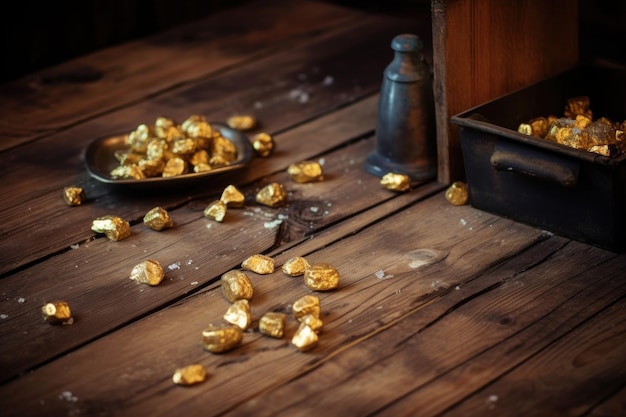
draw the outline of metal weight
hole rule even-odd
[[[420,38],[413,34],[400,34],[392,40],[391,47],[394,51],[394,58],[385,70],[379,99],[375,150],[369,154],[365,162],[365,169],[372,174],[381,177],[390,172],[407,175],[413,180],[423,180],[432,178],[436,175],[437,167],[433,87],[431,74],[428,66],[422,59],[420,54],[423,44]]]

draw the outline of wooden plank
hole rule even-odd
[[[593,248],[584,252],[575,244],[560,250],[563,240],[551,240],[503,263],[493,270],[442,294],[430,303],[425,303],[377,334],[361,340],[327,360],[318,362],[307,373],[252,398],[244,406],[233,408],[228,415],[253,415],[257,416],[304,415],[311,409],[331,415],[418,415],[423,416],[452,415],[466,416],[493,413],[500,415],[519,415],[521,411],[534,415],[581,415],[606,394],[624,383],[624,375],[614,369],[623,369],[624,320],[619,318],[626,288],[617,271],[626,264],[626,259]]]
[[[445,184],[464,178],[464,169],[457,127],[448,122],[452,116],[490,100],[548,77],[575,65],[578,60],[578,2],[574,0],[509,2],[505,5],[497,0],[432,0],[433,56],[435,101],[439,164],[438,180]]]
[[[430,303],[435,290],[447,287],[453,294],[455,286],[471,281],[488,265],[494,265],[549,236],[538,230],[476,211],[468,206],[457,207],[449,205],[441,193],[434,197],[388,217],[385,222],[354,231],[344,229],[343,234],[350,237],[305,256],[313,263],[329,262],[337,267],[342,276],[341,286],[335,291],[319,293],[325,326],[319,347],[306,354],[295,351],[287,339],[275,340],[261,336],[256,330],[246,332],[243,346],[227,354],[215,355],[203,352],[199,345],[199,333],[209,322],[219,320],[228,304],[221,296],[217,286],[212,285],[192,296],[62,357],[1,387],[0,396],[3,409],[37,414],[43,410],[50,413],[107,411],[122,415],[134,415],[141,409],[145,413],[157,415],[170,413],[174,410],[191,415],[218,415],[238,403],[307,373],[321,361],[326,361],[359,341],[385,329],[419,306]],[[255,292],[252,305],[254,320],[268,310],[289,311],[291,303],[309,292],[298,278],[287,278],[278,270],[272,276],[252,276]],[[205,364],[211,376],[207,382],[191,390],[172,388],[170,377],[175,367],[194,362]],[[447,256],[434,265],[418,268],[415,250],[428,249]],[[85,372],[86,358],[98,357],[105,366]],[[68,390],[78,399],[74,402],[60,401],[58,395]],[[394,278],[381,280],[375,275],[381,270]],[[289,319],[287,333],[292,334],[297,324]],[[116,299],[117,309],[122,308],[125,297]],[[199,405],[211,403],[210,411]],[[146,346],[159,346],[147,351]]]
[[[133,226],[131,237],[119,242],[111,242],[104,238],[85,243],[24,270],[3,278],[0,282],[0,290],[6,297],[0,301],[0,311],[7,316],[0,330],[0,363],[4,371],[0,380],[5,380],[144,315],[216,280],[226,271],[236,267],[249,255],[270,251],[278,242],[304,237],[397,195],[380,186],[379,179],[366,173],[362,168],[365,156],[374,146],[371,138],[324,156],[326,180],[316,184],[298,184],[290,181],[285,171],[241,189],[249,198],[246,209],[229,211],[224,222],[217,224],[203,217],[203,209],[220,195],[197,200],[170,213],[177,227],[158,233],[147,228],[141,223]],[[68,300],[83,324],[60,331],[42,322],[38,306],[55,299]],[[166,285],[160,285],[158,291],[146,291],[145,287],[129,281],[128,276],[133,266],[145,259],[157,259],[167,271]],[[260,187],[270,181],[283,182],[289,193],[289,203],[279,209],[270,209],[254,203],[254,196]],[[25,343],[35,338],[51,346],[43,354],[38,345]],[[120,298],[128,300],[126,304],[119,305]],[[55,279],[41,279],[50,276]]]
[[[624,295],[626,285],[620,277],[613,275],[613,281],[604,289],[604,299],[598,300],[588,294],[581,294],[577,297],[578,305],[569,307],[568,313],[573,315],[570,320],[581,320],[580,325],[554,341],[522,364],[456,406],[447,413],[452,416],[480,415],[488,410],[506,417],[526,413],[538,416],[571,415],[589,415],[597,403],[624,387],[626,380],[626,321],[623,313],[626,306]],[[622,298],[610,293],[611,288]],[[605,285],[603,280],[596,285]],[[621,281],[621,286],[613,286]],[[624,262],[618,264],[623,268]]]
[[[135,102],[243,63],[260,59],[279,50],[293,48],[308,40],[312,32],[314,38],[365,17],[363,13],[324,2],[301,1],[297,3],[280,1],[252,1],[238,7],[224,10],[200,20],[148,37],[101,50],[24,78],[0,87],[0,151],[25,143]]]
[[[89,178],[85,171],[82,152],[96,132],[128,132],[142,121],[153,120],[156,115],[164,114],[181,120],[191,114],[205,114],[213,120],[224,120],[233,113],[244,112],[256,114],[266,131],[277,133],[375,93],[380,89],[381,73],[391,54],[388,41],[399,30],[413,28],[413,19],[373,18],[360,21],[359,31],[346,30],[332,38],[323,38],[296,50],[286,51],[199,83],[181,88],[155,99],[86,122],[64,132],[15,149],[10,152],[0,154],[0,175],[7,179],[0,185],[3,195],[12,195],[11,199],[0,202],[0,219],[3,223],[5,240],[0,251],[2,273],[92,237],[89,227],[92,219],[107,212],[110,205],[122,202],[123,211],[117,214],[130,220],[139,219],[154,203],[149,197],[112,194],[110,188]],[[68,209],[60,198],[63,187],[72,184],[84,186],[91,203],[72,210],[73,217],[65,216]],[[31,246],[27,252],[10,244],[9,237],[26,232],[31,238]],[[160,204],[175,207],[188,200],[187,193],[171,197],[159,196]],[[369,115],[355,134],[360,135],[375,128],[376,118]],[[319,137],[313,142],[337,144],[353,137]],[[294,91],[306,92],[309,98],[305,103],[291,96]],[[268,173],[255,170],[257,177]],[[278,140],[279,155],[283,144]],[[19,213],[29,213],[25,219]],[[199,95],[207,100],[197,100]],[[276,97],[268,102],[267,97]]]

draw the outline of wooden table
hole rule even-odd
[[[464,206],[452,206],[444,197],[445,184],[429,180],[401,194],[385,189],[362,166],[375,144],[376,114],[382,71],[391,58],[390,41],[397,33],[414,32],[430,43],[430,17],[374,15],[321,3],[281,1],[255,2],[158,35],[106,49],[3,86],[0,92],[1,175],[0,322],[1,416],[371,416],[516,416],[626,416],[626,257]],[[181,120],[195,113],[220,122],[237,113],[253,114],[276,140],[276,151],[268,158],[255,158],[248,167],[225,179],[174,190],[126,191],[91,178],[85,167],[84,150],[96,137],[129,131],[162,115]],[[254,323],[236,349],[218,355],[201,349],[201,332],[211,323],[219,323],[230,304],[221,293],[219,277],[253,254],[267,254],[276,261],[276,271],[269,275],[249,274],[255,293],[250,302]],[[307,293],[319,296],[323,326],[317,347],[302,353],[289,343],[298,323],[289,315],[284,339],[274,339],[261,334],[255,324],[266,311],[290,312],[293,302]],[[338,289],[316,293],[305,286],[302,278],[287,277],[279,267],[292,256],[303,256],[311,263],[332,263],[342,276]],[[247,194],[246,207],[230,210],[221,224],[205,217],[202,212],[231,183]],[[92,220],[107,214],[119,215],[133,224],[130,238],[115,242],[91,231]],[[165,280],[155,288],[128,279],[132,267],[147,258],[158,260],[166,270]],[[323,162],[324,181],[304,185],[290,181],[286,167],[303,159]],[[73,325],[51,325],[42,319],[41,305],[52,300],[67,300],[75,318]],[[288,191],[287,204],[276,209],[255,203],[254,194],[269,182],[281,182]],[[209,376],[204,383],[184,388],[171,382],[175,369],[194,363],[204,364]],[[156,205],[168,209],[175,227],[157,233],[143,225],[143,215]],[[88,196],[85,204],[70,208],[62,198],[64,186],[81,185]]]

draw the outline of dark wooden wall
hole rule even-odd
[[[11,2],[11,7],[7,7],[0,28],[0,83],[5,82],[92,51],[132,39],[142,37],[208,15],[224,8],[237,6],[250,0],[97,0],[91,1],[79,0],[45,1],[22,0]],[[601,55],[626,64],[626,33],[623,26],[626,21],[626,0],[580,0],[581,8],[580,38],[581,58],[586,61]],[[377,12],[402,13],[409,11],[429,13],[431,0],[325,0],[330,2]]]

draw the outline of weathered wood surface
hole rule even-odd
[[[116,214],[130,221],[138,221],[151,207],[154,198],[120,198],[107,187],[90,178],[85,170],[83,154],[85,147],[98,136],[132,131],[138,124],[153,121],[159,115],[165,115],[182,121],[191,114],[203,114],[211,120],[223,121],[234,113],[254,113],[258,118],[264,131],[277,134],[305,120],[314,119],[350,103],[376,93],[380,86],[382,71],[392,55],[389,44],[396,31],[409,31],[416,23],[408,19],[375,19],[371,17],[357,21],[353,26],[335,30],[332,38],[325,32],[317,34],[316,41],[305,42],[255,60],[253,65],[243,65],[209,79],[168,91],[153,99],[149,98],[135,105],[107,113],[61,132],[0,154],[0,176],[5,179],[0,186],[5,198],[0,204],[3,239],[0,248],[0,273],[5,273],[92,237],[89,227],[92,219],[110,212],[110,207],[117,205]],[[67,215],[69,209],[61,199],[63,187],[74,184],[84,186],[91,202]],[[351,138],[320,126],[320,131],[312,140],[325,143],[331,148]],[[356,138],[375,129],[376,101],[372,101],[374,112],[371,117],[359,119],[348,116],[348,120],[361,120],[353,132],[346,132]],[[290,144],[283,145],[278,135],[278,154],[287,157],[262,165],[273,170],[286,168],[286,161],[293,162],[298,155],[283,153],[282,146],[289,150]],[[168,209],[188,200],[188,194],[162,196],[159,203]],[[26,254],[10,241],[24,232],[30,237],[31,245]],[[259,177],[274,171],[260,171],[254,163],[251,168]],[[341,129],[351,124],[334,116],[334,120]],[[222,183],[205,191],[214,193],[226,184]],[[310,139],[292,137],[297,141],[303,142]],[[302,94],[306,94],[307,100],[301,100]],[[316,27],[309,29],[317,33]],[[270,43],[271,52],[275,46]]]
[[[4,416],[172,416],[308,416],[312,415],[449,416],[619,416],[626,415],[626,280],[626,257],[467,207],[448,204],[440,182],[417,184],[407,193],[386,191],[361,165],[374,146],[376,110],[382,69],[390,57],[389,42],[395,32],[424,27],[423,20],[370,15],[310,2],[262,2],[253,10],[260,15],[274,17],[243,32],[218,34],[208,42],[223,56],[220,64],[196,74],[185,65],[146,70],[152,82],[141,85],[133,75],[112,90],[110,99],[90,97],[83,109],[74,106],[86,92],[72,91],[66,105],[61,104],[40,135],[33,130],[1,153],[2,162],[0,318],[0,415]],[[277,140],[277,152],[224,181],[236,184],[248,197],[244,208],[229,210],[222,224],[203,217],[204,207],[220,195],[225,183],[171,193],[119,193],[87,177],[80,152],[97,133],[123,130],[160,113],[179,118],[198,112],[222,121],[234,111],[252,111]],[[335,291],[319,292],[324,325],[317,347],[300,353],[289,342],[298,322],[290,316],[283,340],[260,335],[256,323],[265,311],[290,311],[293,301],[310,292],[301,279],[284,276],[279,267],[292,256],[305,256],[311,263],[330,262],[341,272],[341,284]],[[268,276],[249,273],[255,290],[251,303],[254,322],[238,348],[219,355],[202,350],[199,334],[210,323],[220,322],[229,304],[220,292],[219,277],[255,253],[266,253],[276,260],[276,271]],[[114,243],[89,231],[93,217],[110,212],[123,215],[133,222],[131,237]],[[155,288],[128,280],[131,267],[148,257],[159,260],[166,270],[166,280]],[[288,164],[310,158],[323,162],[325,181],[300,185],[287,178]],[[70,326],[53,326],[41,320],[41,303],[62,298],[71,304],[76,322]],[[284,184],[290,194],[285,207],[263,207],[253,201],[257,189],[273,180]],[[193,363],[205,364],[210,378],[195,387],[179,387],[170,380],[175,369]],[[140,218],[156,204],[169,208],[176,227],[158,233],[145,227]],[[69,208],[61,199],[61,189],[73,181],[86,187],[89,204]],[[106,52],[121,73],[136,72],[138,63],[124,60],[128,45]],[[133,46],[135,53],[159,51],[169,34]],[[32,103],[32,114],[58,96],[51,92]],[[299,29],[279,20],[302,13]],[[295,93],[309,92],[309,101],[294,100]],[[192,37],[198,25],[178,29]],[[178,80],[171,85],[165,75],[174,71]],[[193,53],[180,52],[189,65]],[[117,107],[111,97],[126,97]]]
[[[192,81],[225,71],[236,65],[260,59],[279,50],[297,48],[322,34],[351,26],[364,17],[362,13],[351,9],[339,10],[324,3],[301,2],[297,5],[290,1],[269,1],[263,0],[221,12],[187,25],[160,34],[106,49],[24,78],[0,88],[0,151],[70,127],[75,124],[150,97]]]

